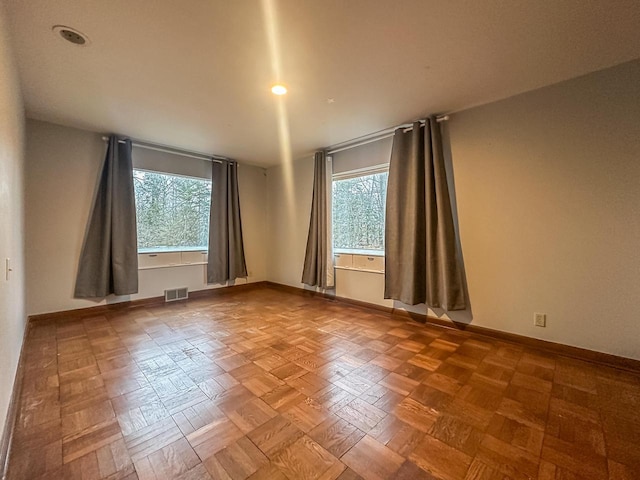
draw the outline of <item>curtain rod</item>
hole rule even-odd
[[[166,145],[159,144],[137,140],[131,139],[133,146],[146,149],[197,159],[211,161],[217,163],[222,163],[222,161],[228,161],[234,164],[235,162],[225,157],[208,154],[179,148]],[[109,137],[103,135],[102,140],[106,142],[109,140]],[[124,140],[119,140],[119,143],[125,143]]]
[[[406,131],[413,129],[413,123],[408,123],[386,129],[333,145],[328,148],[327,154],[333,154],[364,145],[392,137],[397,129],[402,128]],[[449,120],[449,115],[436,116],[436,120],[438,123]],[[420,120],[421,125],[425,123],[425,120]]]

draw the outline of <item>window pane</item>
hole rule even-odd
[[[333,242],[334,248],[384,251],[384,227],[386,195],[388,172],[384,172],[347,179],[333,181]]]
[[[133,170],[136,205],[138,244],[138,249],[155,249],[185,247],[207,248],[208,242],[209,217],[211,193],[211,182],[207,180],[137,170]]]

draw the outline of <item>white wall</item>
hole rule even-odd
[[[99,302],[73,298],[77,265],[100,167],[103,161],[106,146],[100,134],[29,119],[27,123],[26,180],[26,193],[27,311],[28,315],[80,308],[101,304],[163,295],[165,288],[187,286],[192,291],[214,287],[205,284],[205,267],[201,265],[183,266],[139,271],[139,293],[131,296],[111,297]],[[266,251],[264,242],[266,223],[266,177],[264,169],[251,166],[239,165],[239,184],[246,258],[249,274],[248,282],[263,281],[266,277]],[[194,162],[194,171],[198,171],[202,162],[184,157],[173,156],[173,162]],[[171,156],[158,154],[158,162],[163,163],[171,162]],[[144,151],[144,160],[149,161],[150,152]],[[134,147],[134,165],[136,162],[136,150]],[[244,278],[237,283],[245,283]]]
[[[267,170],[267,213],[268,217],[267,246],[269,253],[267,263],[268,279],[273,282],[300,287],[309,225],[313,185],[313,172],[314,162],[312,157],[309,157],[293,162],[290,169],[280,165]],[[287,172],[291,172],[291,178],[287,179]]]
[[[444,130],[450,141],[458,215],[471,307],[468,311],[451,313],[451,318],[491,328],[613,354],[640,359],[640,247],[640,61],[636,61],[453,115]],[[293,215],[283,193],[283,169],[277,166],[268,170],[269,253],[268,276],[272,281],[299,287],[311,199],[313,168],[311,159],[301,159],[293,164],[295,206]],[[339,295],[385,305],[382,280],[375,274],[339,271],[335,292]],[[533,327],[533,312],[547,313],[547,328]],[[424,305],[410,309],[425,312]]]
[[[8,27],[5,23],[3,6],[0,4],[0,438],[4,430],[7,411],[12,390],[25,327],[24,295],[23,210],[23,145],[24,121],[22,99],[18,81],[16,68],[14,64],[7,34]],[[10,258],[13,271],[7,281],[5,275],[5,258]]]
[[[461,237],[474,321],[487,327],[640,359],[640,243],[640,61],[636,61],[451,116],[449,125]],[[546,328],[533,327],[533,311],[548,313]]]

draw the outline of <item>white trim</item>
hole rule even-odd
[[[368,256],[381,257],[385,257],[385,250],[374,250],[360,249],[338,248],[334,248],[333,252],[335,256],[336,255],[353,255]]]
[[[349,271],[362,272],[368,273],[383,274],[384,276],[385,271],[383,270],[378,270],[366,269],[351,267],[340,266],[336,266],[333,268],[337,269]]]
[[[382,173],[389,172],[389,163],[385,163],[367,167],[365,167],[335,174],[332,176],[333,181],[339,180],[343,180],[367,176]]]
[[[184,253],[200,252],[204,254],[208,253],[208,246],[163,246],[159,247],[143,247],[138,249],[138,255],[153,255],[167,253]]]
[[[195,180],[203,181],[212,184],[212,179],[210,178],[200,177],[196,176],[173,173],[163,171],[159,170],[152,170],[145,168],[140,168],[134,166],[132,170],[134,171],[138,171],[146,173],[163,175],[168,176],[184,178]]]
[[[327,272],[326,277],[327,288],[331,289],[335,288],[335,273],[332,267],[334,267],[333,240],[333,194],[333,184],[332,177],[333,171],[332,156],[325,156],[325,206],[327,213],[326,237],[325,240],[327,244],[327,257],[325,261],[326,269]]]
[[[158,269],[167,268],[182,267],[196,265],[207,265],[207,262],[196,262],[192,263],[183,263],[173,264],[161,265],[142,267],[138,267],[138,270],[147,270]]]

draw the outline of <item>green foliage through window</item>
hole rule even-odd
[[[383,172],[352,178],[337,180],[333,180],[333,248],[344,249],[376,250],[384,251],[384,233],[385,209],[388,172]]]
[[[201,179],[137,170],[133,171],[136,207],[138,243],[138,249],[188,247],[197,247],[206,249],[208,242],[209,218],[211,194],[211,181]]]

